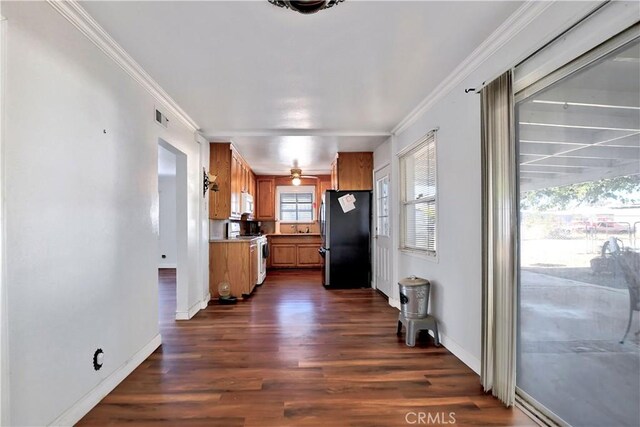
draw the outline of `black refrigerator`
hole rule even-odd
[[[371,281],[371,202],[372,196],[370,191],[337,191],[329,190],[324,194],[320,211],[322,246],[319,251],[323,259],[323,285],[327,288],[355,288],[370,287]]]

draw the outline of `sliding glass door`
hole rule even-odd
[[[636,39],[596,55],[579,67],[567,67],[567,73],[516,97],[516,120],[519,162],[519,302],[517,386],[520,396],[547,412],[552,419],[577,426],[639,426],[640,421],[640,251],[640,44]]]

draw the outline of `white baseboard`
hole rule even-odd
[[[208,293],[203,300],[197,303],[190,307],[188,311],[176,311],[176,320],[190,320],[199,310],[206,309],[211,298],[210,292]]]
[[[460,346],[454,341],[445,335],[440,332],[440,340],[442,345],[470,368],[476,373],[480,375],[481,368],[481,364],[480,360],[471,354],[466,350]],[[432,331],[429,331],[430,335],[434,336],[433,335]]]
[[[453,340],[445,335],[441,332],[439,332],[441,344],[476,373],[480,376],[481,364],[480,360],[459,345]],[[390,298],[388,302],[390,306],[400,309],[400,301]],[[433,331],[429,331],[430,336],[434,336]]]
[[[160,263],[158,266],[158,268],[167,269],[177,269],[177,264],[175,263]]]
[[[161,335],[158,334],[147,344],[127,361],[101,382],[83,397],[50,424],[54,426],[73,426],[93,408],[158,348],[162,342]]]
[[[176,315],[175,319],[178,320],[188,320],[192,318],[197,312],[201,310],[202,304],[201,300],[193,305],[187,310],[189,311],[176,311]]]
[[[208,306],[209,301],[211,300],[211,296],[210,293],[207,293],[207,294],[203,300],[201,301],[200,306],[201,309],[206,309]]]

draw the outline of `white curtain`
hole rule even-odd
[[[481,380],[485,391],[490,391],[507,406],[512,406],[515,398],[516,351],[516,296],[517,271],[515,255],[517,226],[516,207],[516,161],[512,72],[508,71],[490,83],[481,91],[482,137],[483,244],[483,303]]]

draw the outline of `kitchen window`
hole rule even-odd
[[[306,187],[293,187],[283,186],[277,188],[278,198],[278,217],[281,222],[314,222],[314,195],[315,187],[310,186]]]
[[[401,249],[425,254],[436,257],[437,237],[437,198],[436,167],[436,142],[435,131],[432,131],[414,147],[400,156],[401,190]]]

